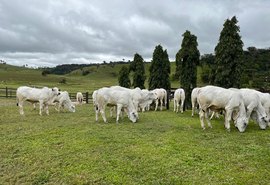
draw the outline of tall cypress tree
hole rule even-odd
[[[154,51],[153,54],[153,58],[149,69],[150,73],[149,81],[149,89],[162,88],[169,90],[170,88],[170,81],[169,77],[170,71],[170,64],[168,55],[166,49],[164,52],[161,45],[157,45],[159,46],[156,46]]]
[[[131,84],[129,77],[129,71],[127,67],[125,66],[123,66],[120,71],[119,74],[118,81],[120,86],[128,88],[130,88]]]
[[[215,75],[215,82],[214,80],[215,85],[227,88],[234,87],[239,88],[240,86],[240,78],[241,80],[242,69],[241,65],[242,61],[241,60],[243,56],[243,43],[239,34],[240,30],[240,27],[236,25],[238,21],[237,20],[235,16],[230,20],[228,18],[223,25],[223,29],[220,34],[219,41],[219,42],[215,48],[215,52],[217,67]]]
[[[197,48],[198,45],[196,36],[192,34],[188,30],[181,36],[183,36],[182,45],[181,43],[181,48],[176,55],[176,63],[178,63],[179,67],[177,68],[181,71],[177,71],[180,75],[180,83],[182,87],[185,91],[186,97],[191,97],[191,93],[193,88],[197,87],[197,66],[199,63],[200,54],[198,49]],[[191,107],[191,103],[190,98],[186,98],[185,103],[185,107],[189,108]]]
[[[144,83],[146,78],[145,73],[144,61],[142,57],[138,54],[137,53],[134,55],[134,59],[133,61],[130,65],[130,71],[134,71],[133,78],[133,82],[132,86],[134,87],[138,87],[142,89],[143,89],[145,88]]]

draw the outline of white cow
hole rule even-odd
[[[180,109],[181,113],[183,113],[183,109],[185,98],[185,93],[184,89],[180,88],[178,89],[176,89],[174,93],[174,112],[178,112],[179,110],[179,105],[181,101],[181,103]]]
[[[127,91],[129,92],[132,98],[133,103],[135,107],[135,108],[137,112],[139,107],[143,108],[147,106],[149,103],[156,99],[156,95],[152,92],[147,91],[145,90],[141,90],[141,89],[137,87],[134,89],[129,89],[124,87],[118,86],[112,86],[111,88],[113,89]]]
[[[144,90],[141,90],[142,99],[140,100],[139,105],[139,106],[142,110],[143,113],[146,109],[149,110],[150,108],[150,106],[153,101],[157,99],[157,98],[156,94],[146,89],[142,89]]]
[[[236,114],[236,118],[235,125],[238,129],[240,132],[244,132],[246,128],[248,121],[246,116],[246,112],[242,95],[238,92],[232,90],[226,89],[220,87],[212,86],[206,86],[199,89],[198,96],[198,101],[200,108],[200,118],[201,126],[204,130],[205,129],[204,122],[204,118],[206,118],[209,127],[212,128],[211,124],[208,118],[208,115],[209,109],[213,111],[218,111],[225,110],[225,127],[229,132],[230,130],[230,120],[231,122],[233,112],[237,113]]]
[[[78,104],[82,104],[83,102],[83,94],[81,92],[77,92],[76,97],[76,101],[80,103]]]
[[[138,114],[132,101],[132,98],[129,92],[127,91],[117,89],[109,88],[104,87],[96,91],[96,98],[95,102],[97,107],[96,108],[96,121],[98,121],[98,115],[97,117],[98,112],[100,112],[105,123],[107,122],[107,120],[105,114],[105,109],[107,105],[110,105],[117,106],[117,116],[116,121],[118,124],[119,118],[120,113],[122,109],[122,108],[126,108],[128,115],[129,119],[133,122],[136,122],[138,118]]]
[[[40,105],[40,109],[39,114],[42,115],[42,112],[45,105],[46,114],[49,115],[48,105],[53,103],[56,98],[59,94],[59,89],[56,87],[52,88],[44,87],[41,89],[28,87],[26,86],[22,86],[18,88],[16,94],[18,103],[17,105],[19,106],[21,115],[24,115],[23,106],[24,101],[28,101],[32,103],[37,103],[38,101]]]
[[[61,91],[59,95],[58,95],[54,101],[54,102],[58,103],[58,109],[56,109],[58,112],[65,108],[71,112],[75,112],[75,106],[70,99],[69,94],[67,91]]]
[[[254,120],[258,123],[261,129],[266,129],[267,126],[269,122],[269,119],[267,115],[263,106],[262,106],[260,98],[257,92],[252,89],[246,89],[248,88],[239,89],[231,88],[229,89],[240,92],[243,98],[244,98],[244,102],[247,113],[247,119],[249,120],[250,117],[253,112],[254,112],[256,116]],[[254,119],[254,116],[253,117]]]
[[[197,108],[198,104],[197,100],[198,92],[200,88],[198,87],[197,87],[193,89],[191,95],[192,110],[192,118],[194,115],[194,113]]]
[[[155,89],[150,92],[152,92],[156,94],[157,98],[155,102],[155,112],[157,109],[160,102],[160,110],[162,110],[163,104],[163,100],[166,108],[167,102],[167,91],[165,89],[161,88],[158,89]]]

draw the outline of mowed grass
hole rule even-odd
[[[29,103],[25,107],[25,116],[20,116],[15,100],[0,99],[0,184],[253,184],[269,184],[270,180],[269,172],[270,166],[270,147],[269,130],[261,131],[255,123],[250,123],[245,133],[240,133],[232,126],[231,133],[224,130],[223,119],[216,119],[212,121],[213,128],[203,131],[200,126],[198,115],[191,117],[191,112],[187,111],[183,114],[172,112],[172,101],[170,110],[140,113],[140,120],[134,124],[130,122],[126,116],[117,125],[114,118],[110,118],[107,111],[108,124],[103,123],[102,118],[96,123],[92,104],[86,104],[76,107],[76,113],[63,112],[58,114],[51,106],[49,116],[38,116],[38,110],[33,110]]]

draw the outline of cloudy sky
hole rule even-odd
[[[150,61],[156,45],[161,44],[168,52],[170,59],[174,61],[176,52],[180,49],[183,33],[187,30],[196,35],[198,39],[200,54],[213,53],[225,20],[235,15],[239,21],[240,31],[245,49],[250,46],[254,46],[258,48],[270,48],[270,0],[264,0],[159,0],[46,0],[0,0],[0,59],[4,60],[9,64],[21,66],[25,64],[32,66],[52,66],[70,63],[98,63],[123,60],[132,60],[135,53],[139,53],[146,61]]]

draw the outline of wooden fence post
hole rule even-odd
[[[6,87],[6,98],[8,98],[8,87]]]
[[[89,103],[88,98],[89,98],[89,94],[90,93],[86,92],[86,103],[88,104]]]

